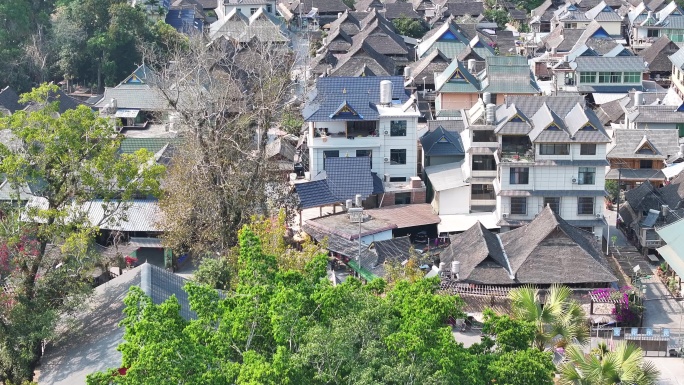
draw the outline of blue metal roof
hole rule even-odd
[[[440,156],[463,155],[465,154],[460,135],[447,131],[440,125],[436,130],[425,134],[420,140],[425,156]]]
[[[378,112],[376,106],[380,100],[380,81],[389,80],[393,83],[392,92],[392,99],[397,100],[402,104],[408,100],[409,96],[403,85],[403,78],[398,76],[382,77],[328,77],[320,78],[317,83],[315,98],[308,102],[302,114],[306,121],[327,121],[378,120]],[[344,113],[340,113],[341,108],[345,105],[349,107]],[[355,112],[350,114],[349,110]]]
[[[333,196],[328,187],[327,180],[318,180],[310,182],[297,184],[296,183],[295,188],[300,200],[300,208],[304,209],[332,204],[340,201],[337,197]]]

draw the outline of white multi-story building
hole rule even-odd
[[[309,170],[313,177],[325,169],[325,159],[329,157],[352,157],[365,156],[370,158],[372,171],[384,178],[386,182],[404,182],[417,174],[417,140],[416,131],[419,114],[414,98],[408,94],[404,87],[402,77],[327,77],[318,79],[316,90],[310,95],[303,113],[304,118],[308,125]]]
[[[580,96],[545,96],[541,97],[507,97],[504,104],[493,110],[499,147],[495,155],[498,166],[494,184],[499,225],[503,231],[518,227],[532,220],[547,205],[571,224],[593,233],[598,237],[602,236],[605,223],[602,214],[606,159],[606,147],[610,140],[594,112],[585,105],[584,98]]]
[[[253,15],[261,8],[267,13],[274,16],[279,16],[276,9],[277,1],[275,0],[219,0],[219,5],[216,9],[217,16],[220,19],[228,15],[234,10],[249,18]]]

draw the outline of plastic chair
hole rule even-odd
[[[634,327],[632,328],[631,329],[631,336],[637,336],[638,334],[638,328]]]
[[[614,327],[613,330],[613,336],[616,337],[620,337],[621,333],[621,328],[619,327]]]

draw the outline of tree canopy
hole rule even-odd
[[[460,297],[437,293],[438,280],[399,281],[389,289],[380,278],[364,286],[354,278],[334,287],[326,278],[326,256],[318,255],[301,271],[279,267],[275,256],[264,254],[261,240],[245,226],[239,236],[238,277],[235,289],[220,294],[212,288],[192,283],[186,284],[191,309],[197,313],[196,319],[186,320],[179,316],[179,304],[174,296],[157,306],[138,289],[132,288],[126,299],[124,342],[120,345],[126,374],[113,376],[112,370],[89,375],[89,384],[261,384],[492,384],[551,385],[553,370],[550,354],[529,347],[533,336],[531,324],[522,333],[528,344],[513,344],[504,349],[487,342],[467,349],[455,341],[447,318],[462,316]],[[505,322],[494,328],[501,336]]]
[[[0,171],[13,191],[10,202],[4,203],[0,220],[0,271],[6,289],[0,299],[0,380],[11,380],[14,384],[33,377],[33,368],[40,354],[41,342],[52,334],[58,313],[73,309],[90,287],[91,273],[100,258],[91,241],[105,222],[118,220],[136,193],[157,194],[162,167],[149,162],[153,155],[144,150],[131,154],[118,154],[121,137],[110,123],[85,106],[58,114],[57,86],[44,85],[22,96],[21,102],[29,104],[28,111],[19,111],[9,117],[0,117],[0,128],[5,139],[0,146]],[[102,204],[104,213],[100,221],[92,220],[87,214],[90,206]]]

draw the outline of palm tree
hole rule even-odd
[[[652,362],[645,361],[642,349],[630,343],[619,343],[614,351],[597,355],[585,354],[580,346],[572,345],[566,349],[566,357],[567,361],[560,366],[560,385],[612,385],[616,384],[651,385],[655,384],[660,374]]]
[[[532,286],[525,286],[511,290],[509,294],[513,314],[515,318],[531,322],[536,325],[536,333],[533,345],[541,350],[553,347],[563,347],[573,342],[583,344],[588,341],[589,336],[584,312],[579,304],[571,298],[572,291],[567,286],[553,285],[548,292],[544,302],[541,301],[540,290]]]

